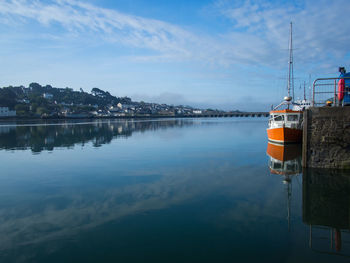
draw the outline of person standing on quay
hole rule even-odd
[[[340,74],[339,78],[341,78],[338,83],[338,95],[339,105],[346,106],[350,106],[350,73],[346,73],[346,69],[344,67],[340,67],[339,70]],[[344,78],[348,78],[349,79],[344,79]]]

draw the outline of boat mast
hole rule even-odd
[[[291,95],[291,89],[293,93],[293,99],[294,97],[294,81],[293,64],[293,54],[292,37],[292,22],[290,22],[290,33],[289,50],[289,62],[288,71],[289,69],[288,76],[288,84],[287,82],[288,97],[292,96]],[[289,109],[289,104],[288,107]]]

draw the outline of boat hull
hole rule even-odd
[[[289,143],[298,143],[302,141],[302,130],[293,128],[282,127],[280,128],[271,128],[267,129],[268,140],[273,142],[282,144]]]

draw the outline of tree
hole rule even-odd
[[[14,107],[16,104],[16,99],[17,97],[14,91],[13,92],[11,87],[7,87],[9,88],[4,88],[0,89],[0,106],[6,106],[4,107],[14,108]]]
[[[36,113],[40,115],[45,114],[43,113],[48,114],[51,112],[47,109],[48,108],[43,107],[39,107],[36,109]]]
[[[33,92],[40,93],[44,93],[44,86],[43,88],[40,84],[33,82],[35,83],[31,83],[30,82],[29,87]]]
[[[94,87],[91,91],[92,95],[97,96],[104,96],[106,93],[102,90],[98,88]]]
[[[15,110],[18,111],[23,111],[28,112],[29,110],[29,106],[24,104],[18,104],[15,106]]]

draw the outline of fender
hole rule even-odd
[[[338,100],[341,101],[342,101],[344,97],[345,85],[345,81],[344,79],[340,79],[338,83]]]

